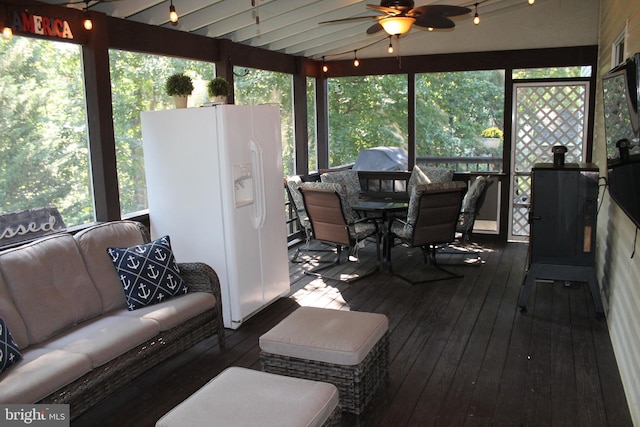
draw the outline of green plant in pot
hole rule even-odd
[[[221,77],[217,77],[208,82],[208,93],[211,98],[212,102],[219,102],[226,103],[226,99],[231,93],[231,86],[229,82],[225,79]]]
[[[165,86],[166,93],[174,98],[174,101],[176,108],[186,108],[188,99],[194,89],[192,79],[188,76],[182,73],[177,73],[168,77]]]

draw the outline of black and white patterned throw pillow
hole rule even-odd
[[[180,293],[187,293],[187,287],[180,275],[180,272],[171,248],[169,236],[165,236],[150,243],[127,248],[111,248],[107,249],[118,274],[124,290],[129,310],[133,310],[150,305],[162,302]]]

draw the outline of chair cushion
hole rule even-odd
[[[334,171],[322,173],[320,177],[322,182],[331,183],[335,183],[344,185],[345,187],[346,194],[353,195],[358,195],[361,191],[361,187],[358,172],[357,170],[349,169],[346,170]]]
[[[303,184],[300,176],[289,176],[286,181],[289,189],[289,193],[293,199],[292,201],[295,207],[301,226],[306,229],[309,229],[310,227],[308,216],[304,207],[304,203],[302,195],[299,189]]]
[[[268,427],[321,426],[329,419],[339,402],[338,390],[334,384],[284,376],[238,367],[230,367],[224,371],[156,422],[156,427],[177,427],[188,426],[192,427],[229,426],[257,426]]]
[[[478,176],[472,183],[469,188],[463,199],[461,211],[464,212],[475,213],[477,201],[487,184],[491,181],[491,177]]]
[[[0,253],[0,264],[7,288],[26,326],[30,345],[39,343],[83,321],[102,314],[102,306],[100,296],[89,275],[75,241],[72,236],[64,233],[40,239],[32,243]],[[37,297],[37,305],[33,302]]]
[[[428,184],[446,182],[452,181],[454,174],[454,170],[444,168],[423,166],[415,164],[408,182],[407,191],[411,194],[412,189],[417,185],[424,184]]]
[[[150,319],[133,318],[106,314],[98,318],[92,319],[65,332],[42,344],[42,347],[52,350],[58,350],[85,355],[90,359],[93,368],[98,367],[114,359],[157,335],[160,331],[158,323]]]
[[[188,294],[175,297],[161,303],[140,308],[133,311],[122,309],[111,313],[116,316],[135,317],[154,320],[160,325],[160,331],[167,331],[200,314],[208,310],[215,308],[215,297],[210,292],[193,292]]]
[[[307,182],[303,183],[303,188],[311,188],[336,191],[340,196],[342,203],[342,208],[345,219],[348,224],[355,222],[359,217],[353,210],[351,206],[357,203],[358,195],[348,193],[344,184],[325,182]]]
[[[108,248],[107,250],[110,255],[123,287],[127,301],[128,310],[132,310],[164,301],[180,293],[187,293],[188,288],[180,276],[180,272],[171,248],[169,236],[164,236],[152,242],[128,248]]]
[[[32,347],[23,352],[23,359],[9,370],[0,375],[0,403],[30,403],[37,402],[59,389],[81,377],[92,369],[91,362],[86,355],[58,350],[54,350],[38,347]]]
[[[2,373],[21,359],[22,355],[19,350],[17,345],[13,338],[9,329],[2,318],[0,316],[0,373]]]
[[[146,243],[145,239],[141,231],[140,224],[133,221],[114,221],[97,225],[77,233],[74,237],[85,262],[88,271],[100,295],[103,307],[102,312],[108,312],[117,309],[126,307],[126,301],[120,280],[112,263],[111,258],[106,251],[108,247],[130,247]]]
[[[376,313],[357,312],[311,307],[301,307],[259,338],[260,348],[265,352],[280,355],[343,365],[355,366],[359,364],[388,330],[388,320],[385,315]]]
[[[462,181],[450,181],[446,182],[443,182],[427,184],[419,184],[413,187],[411,191],[406,221],[404,223],[395,221],[391,224],[391,232],[402,239],[409,240],[411,239],[413,231],[413,225],[416,219],[420,207],[419,204],[420,195],[424,193],[434,193],[461,188],[466,188],[466,183]]]
[[[8,290],[7,289],[2,275],[0,273],[0,313],[5,321],[5,324],[10,328],[13,338],[17,344],[18,348],[26,348],[30,344],[25,323],[12,300]]]

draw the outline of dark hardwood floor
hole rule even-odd
[[[605,320],[597,320],[588,287],[584,284],[539,283],[529,299],[527,315],[521,314],[516,305],[526,267],[527,244],[504,244],[481,240],[481,265],[460,265],[463,259],[456,255],[443,255],[440,262],[458,264],[447,268],[463,274],[465,278],[412,285],[388,273],[377,273],[350,284],[303,275],[301,268],[310,269],[312,264],[290,264],[292,295],[288,298],[281,298],[235,331],[227,330],[227,347],[223,351],[218,347],[216,337],[206,340],[156,368],[73,422],[71,426],[153,426],[159,418],[227,367],[236,365],[260,370],[258,337],[301,305],[384,313],[390,318],[390,382],[382,387],[359,420],[348,414],[343,415],[343,426],[509,426],[632,426]],[[397,247],[393,249],[394,270],[415,279],[433,277],[433,266],[425,266],[419,250]],[[328,275],[351,275],[365,272],[376,264],[374,244],[370,244],[359,251],[360,262],[347,262],[324,272]]]

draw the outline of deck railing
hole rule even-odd
[[[417,164],[439,167],[449,168],[461,173],[468,172],[486,172],[501,173],[503,161],[502,157],[470,156],[466,157],[438,157],[420,156],[415,159]]]

